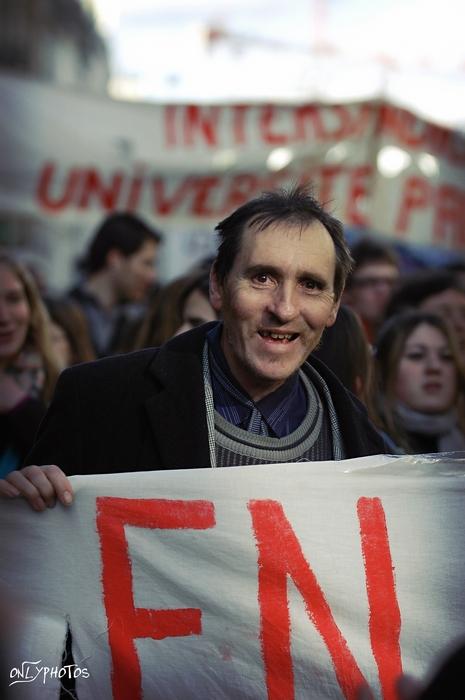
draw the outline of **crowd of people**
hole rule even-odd
[[[367,238],[348,248],[342,225],[304,187],[266,193],[244,204],[216,226],[219,242],[217,257],[199,262],[180,277],[160,286],[155,266],[163,235],[132,214],[111,214],[99,226],[80,264],[81,282],[59,299],[40,292],[30,273],[5,251],[0,257],[0,420],[2,427],[0,449],[0,494],[4,497],[23,497],[39,512],[59,501],[68,506],[74,501],[69,475],[149,470],[246,465],[353,458],[382,453],[411,454],[465,450],[465,286],[463,265],[406,275],[392,246]]]
[[[49,403],[59,374],[66,367],[103,357],[161,345],[173,337],[199,325],[222,319],[222,310],[212,302],[209,277],[213,259],[205,259],[180,276],[161,286],[157,281],[157,258],[163,235],[133,214],[115,213],[106,217],[95,233],[80,264],[81,282],[59,297],[40,293],[31,273],[5,250],[0,256],[0,422],[3,427],[0,448],[0,476],[22,466]],[[392,245],[366,236],[351,247],[352,271],[348,274],[336,322],[326,329],[312,355],[322,361],[367,408],[368,414],[384,440],[386,453],[424,453],[465,450],[465,275],[463,263],[406,274]]]

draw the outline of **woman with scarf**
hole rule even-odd
[[[459,451],[465,451],[465,415],[464,410],[465,388],[465,373],[454,338],[443,320],[439,317],[426,312],[415,311],[394,316],[383,326],[376,342],[375,355],[375,371],[376,375],[373,420],[396,444],[402,452],[413,454]]]
[[[58,375],[58,367],[50,342],[48,316],[34,281],[27,271],[11,257],[2,253],[0,257],[0,476],[19,467],[32,445],[35,433],[44,414]]]

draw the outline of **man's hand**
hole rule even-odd
[[[10,472],[4,479],[0,479],[0,496],[12,498],[22,497],[26,499],[31,507],[38,512],[43,511],[54,506],[57,498],[63,505],[68,506],[73,502],[73,492],[70,482],[62,470],[57,465],[50,465],[42,466],[32,465],[19,470]]]

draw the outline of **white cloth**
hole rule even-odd
[[[19,668],[24,660],[58,668],[68,619],[72,631],[75,662],[90,674],[77,680],[79,700],[143,698],[164,700],[289,699],[341,700],[348,697],[363,676],[378,698],[393,699],[392,678],[398,671],[397,654],[405,672],[422,676],[447,645],[465,636],[465,576],[464,461],[380,456],[347,461],[73,477],[75,504],[36,514],[22,500],[3,502],[0,509],[3,598],[16,594],[18,638],[8,640],[8,669]],[[13,700],[55,699],[59,679],[35,680],[10,687]],[[130,692],[120,685],[127,670]],[[147,635],[139,632],[145,623],[150,627]],[[171,611],[180,611],[176,621]]]

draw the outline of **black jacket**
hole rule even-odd
[[[206,333],[213,324],[207,324],[172,339],[158,349],[153,348],[72,367],[61,374],[52,403],[42,424],[35,445],[26,460],[27,464],[57,464],[68,474],[92,474],[180,468],[208,467],[210,463],[202,365],[202,353]],[[347,458],[384,453],[384,443],[368,419],[364,407],[321,362],[311,358],[310,362],[324,378],[329,388],[338,418]]]

